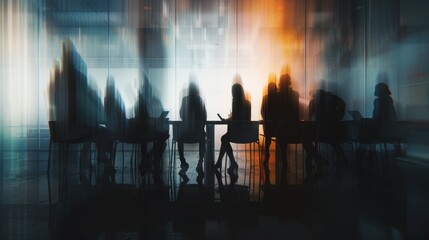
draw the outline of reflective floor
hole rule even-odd
[[[288,167],[288,185],[276,185],[275,153],[270,154],[271,186],[264,186],[260,179],[259,159],[255,160],[255,170],[249,179],[249,166],[245,164],[244,151],[235,148],[239,165],[238,178],[235,184],[231,184],[231,177],[223,171],[212,176],[206,173],[202,179],[195,170],[198,157],[196,148],[185,146],[186,156],[190,166],[186,172],[180,170],[179,161],[169,170],[169,149],[164,153],[163,174],[164,185],[154,185],[150,176],[137,179],[139,188],[133,180],[134,175],[130,163],[132,146],[125,146],[124,157],[124,175],[122,175],[122,151],[118,149],[115,165],[115,179],[103,180],[102,168],[95,160],[95,151],[92,155],[93,170],[91,174],[81,145],[68,150],[68,166],[59,168],[67,173],[59,177],[58,152],[54,149],[49,181],[50,191],[46,172],[48,156],[48,151],[3,151],[1,156],[0,209],[0,239],[287,239],[427,239],[429,232],[425,224],[429,221],[428,166],[407,158],[394,156],[393,149],[389,149],[391,164],[389,171],[369,161],[360,180],[356,180],[351,149],[345,147],[350,164],[338,168],[333,164],[331,151],[322,146],[320,152],[330,163],[323,167],[314,184],[303,184],[302,158],[300,149],[295,163],[295,147],[290,147]],[[209,187],[207,176],[213,177],[214,187]]]

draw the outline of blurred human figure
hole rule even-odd
[[[154,103],[161,102],[153,96],[151,91],[152,89],[146,75],[145,77],[144,83],[140,88],[137,101],[135,105],[135,122],[131,124],[134,130],[141,142],[141,147],[142,161],[140,164],[139,168],[142,175],[151,168],[148,157],[147,148],[147,142],[153,142],[153,147],[152,151],[154,156],[154,172],[153,176],[156,184],[162,184],[161,167],[162,156],[166,146],[166,141],[170,135],[163,129],[163,123],[164,119],[160,119],[157,117],[152,117],[150,113],[153,106],[149,104],[150,102]]]
[[[198,87],[195,82],[191,81],[188,88],[188,95],[183,98],[182,101],[180,111],[180,116],[182,120],[182,124],[180,130],[180,135],[178,139],[178,147],[181,164],[181,168],[188,168],[189,166],[184,156],[184,143],[189,142],[193,143],[195,142],[199,142],[199,158],[197,166],[197,172],[202,172],[202,165],[206,150],[205,142],[205,138],[206,134],[204,129],[207,118],[206,108],[204,102],[200,96]]]
[[[278,111],[279,109],[277,99],[277,87],[275,81],[273,82],[269,82],[267,88],[267,94],[263,98],[261,108],[261,115],[264,122],[263,126],[265,138],[265,146],[264,153],[265,157],[263,163],[265,171],[265,183],[270,185],[269,174],[269,164],[270,152],[271,138],[276,136],[275,135],[277,120]]]
[[[108,76],[106,85],[104,103],[104,110],[106,123],[106,127],[110,134],[112,139],[116,137],[122,137],[127,134],[126,123],[125,106],[121,96],[115,84],[115,80],[112,76]],[[105,161],[105,167],[111,166],[111,171],[114,172],[112,164],[112,159],[108,159],[107,164]]]
[[[233,96],[232,105],[232,112],[230,118],[227,119],[227,121],[250,121],[251,117],[251,106],[250,102],[246,100],[244,90],[240,83],[235,83],[232,87],[232,98]],[[222,160],[225,153],[227,154],[230,159],[231,164],[228,170],[228,174],[234,174],[238,169],[238,165],[234,157],[232,148],[230,144],[231,136],[231,131],[235,131],[234,127],[239,125],[234,125],[228,124],[228,132],[221,137],[221,144],[219,156],[217,161],[215,165],[215,169],[220,169],[222,165]],[[240,78],[237,74],[236,79],[240,81]]]
[[[277,111],[278,113],[277,117],[278,119],[278,133],[277,139],[280,150],[281,159],[283,163],[281,171],[281,182],[286,184],[287,180],[287,145],[285,142],[287,138],[291,139],[300,136],[301,134],[298,128],[299,120],[299,93],[291,88],[291,79],[289,74],[283,74],[280,78],[279,85],[279,89],[277,95],[278,107]]]
[[[107,129],[117,134],[122,134],[126,132],[125,125],[126,120],[125,107],[124,103],[120,94],[116,87],[114,78],[110,75],[107,80],[105,93],[104,104],[104,109],[106,121],[106,125]]]
[[[289,124],[293,124],[299,121],[299,93],[291,88],[291,77],[287,74],[283,74],[280,78],[278,91],[277,98],[279,103],[279,107],[283,110],[278,112],[278,120]]]
[[[362,119],[359,123],[359,139],[361,142],[356,153],[358,174],[361,175],[363,168],[363,159],[365,158],[371,161],[375,154],[374,147],[370,144],[361,144],[364,143],[370,143],[379,139],[386,137],[395,136],[394,122],[396,121],[396,112],[388,85],[385,83],[378,83],[375,87],[374,95],[376,96],[374,103],[373,115],[371,119]]]
[[[61,69],[59,63],[55,63],[54,68],[49,85],[49,114],[50,126],[55,127],[56,137],[59,141],[66,140],[83,141],[87,141],[91,140],[95,142],[97,147],[97,162],[104,163],[106,176],[113,172],[113,167],[110,165],[111,161],[113,145],[113,140],[111,135],[107,129],[98,125],[102,121],[103,109],[103,105],[99,95],[95,88],[88,83],[87,66],[71,40],[67,37],[62,44],[62,50]],[[89,148],[87,143],[83,148]]]
[[[341,164],[345,164],[347,161],[346,157],[341,147],[340,142],[343,133],[339,122],[343,119],[345,112],[345,104],[343,100],[338,96],[326,91],[322,89],[317,89],[314,98],[310,101],[309,106],[309,118],[316,122],[316,139],[321,140],[319,141],[329,142]]]
[[[385,124],[389,125],[393,122],[397,120],[396,112],[388,85],[385,83],[378,83],[375,88],[374,96],[378,97],[374,100],[373,118],[377,127],[385,126]]]

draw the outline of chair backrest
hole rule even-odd
[[[306,139],[308,140],[312,140],[313,136],[311,124],[311,122],[304,123],[299,121],[289,122],[288,122],[281,121],[277,122],[277,127],[276,136],[277,140],[281,141],[287,144],[298,144],[303,143]]]
[[[57,122],[55,121],[50,121],[48,122],[49,126],[50,140],[55,142],[58,141],[57,132]]]
[[[196,127],[193,128],[188,126],[181,121],[178,121],[173,123],[173,141],[179,141],[185,143],[198,143],[205,138],[206,135],[203,128],[200,127],[206,125],[201,122],[195,124]]]
[[[228,125],[228,132],[230,132],[231,136],[231,142],[236,143],[247,143],[258,142],[259,140],[259,122],[257,121],[231,121]]]

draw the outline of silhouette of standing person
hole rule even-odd
[[[267,94],[263,98],[261,108],[261,113],[263,121],[264,121],[263,126],[265,138],[265,147],[264,151],[265,157],[263,162],[264,166],[266,179],[265,178],[266,184],[270,184],[269,175],[269,165],[271,138],[275,136],[277,117],[278,113],[277,92],[277,87],[275,82],[270,82],[267,87]]]
[[[244,90],[240,83],[235,83],[232,87],[232,98],[233,96],[232,105],[232,110],[231,117],[227,121],[250,121],[251,117],[251,106],[250,102],[246,100]],[[234,174],[238,169],[238,165],[234,157],[232,148],[230,144],[231,136],[231,131],[235,131],[232,128],[236,127],[236,125],[232,126],[231,124],[228,124],[228,132],[221,137],[221,144],[219,156],[217,161],[215,165],[215,169],[220,169],[222,165],[222,160],[225,153],[227,154],[230,159],[231,163],[230,167],[228,169],[228,174]],[[236,76],[236,80],[240,78],[239,76]]]
[[[182,100],[180,111],[180,116],[182,120],[182,125],[180,135],[178,141],[178,147],[181,164],[181,168],[188,168],[189,166],[184,157],[184,142],[192,142],[199,141],[199,159],[197,167],[197,172],[202,172],[202,165],[206,150],[205,142],[205,138],[206,134],[204,130],[206,119],[207,121],[207,115],[205,106],[204,102],[200,96],[198,87],[195,82],[190,82],[188,89],[188,96],[185,96]]]

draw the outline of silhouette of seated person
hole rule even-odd
[[[126,121],[125,106],[121,96],[115,85],[115,81],[113,77],[109,76],[107,80],[104,102],[104,109],[106,120],[106,128],[110,131],[116,135],[123,136],[127,135]]]
[[[86,64],[77,51],[71,40],[67,38],[63,43],[61,69],[56,62],[49,87],[50,109],[51,109],[50,120],[55,121],[62,126],[60,130],[64,137],[73,137],[80,134],[80,130],[96,129],[100,120],[103,108],[101,100],[92,86],[88,83],[87,72],[87,68]]]
[[[280,155],[282,164],[280,184],[287,184],[287,142],[303,143],[302,144],[306,153],[306,165],[307,177],[312,176],[312,161],[315,155],[315,149],[312,143],[312,128],[304,126],[299,120],[299,93],[291,88],[291,79],[289,74],[284,74],[280,77],[279,86],[279,91],[277,96],[278,106],[277,110],[278,114],[277,127],[277,136],[278,146],[280,149]]]
[[[207,121],[207,115],[205,106],[204,102],[200,96],[198,87],[195,82],[191,81],[188,88],[188,95],[182,98],[180,111],[180,115],[182,122],[178,139],[178,147],[181,164],[181,168],[188,168],[189,166],[185,159],[184,154],[184,143],[192,143],[199,142],[199,158],[197,166],[197,172],[202,172],[202,165],[206,150],[205,142],[205,138],[206,134],[204,130],[206,119]]]
[[[342,130],[340,122],[343,118],[345,113],[345,104],[343,100],[338,96],[326,91],[321,89],[316,90],[314,99],[311,100],[309,104],[309,118],[316,122],[316,140],[321,141],[327,142],[330,144],[334,151],[341,164],[345,164],[347,161],[346,157],[341,147],[340,143],[341,139],[345,134]]]
[[[267,94],[263,98],[261,108],[261,114],[263,121],[263,127],[265,138],[265,147],[264,152],[265,156],[263,164],[264,165],[266,180],[265,178],[266,184],[270,184],[269,175],[269,163],[270,153],[271,137],[275,137],[276,133],[278,104],[277,101],[277,87],[275,82],[269,82],[267,89]]]
[[[125,138],[128,133],[127,125],[127,121],[125,111],[125,106],[121,96],[115,85],[115,79],[110,75],[107,80],[105,92],[104,105],[104,110],[106,122],[106,127],[109,132],[112,136],[112,138],[121,138],[119,139]]]
[[[249,101],[245,97],[244,89],[240,83],[235,83],[232,87],[232,112],[230,118],[225,120],[234,123],[234,121],[250,121],[251,117],[251,105]],[[231,163],[228,169],[228,174],[235,174],[238,169],[238,165],[233,154],[233,151],[230,143],[232,135],[231,132],[240,131],[236,128],[240,125],[238,124],[228,124],[228,129],[226,134],[221,137],[221,145],[219,154],[218,159],[215,165],[215,169],[220,169],[222,165],[222,160],[225,152],[229,158]],[[237,75],[235,78],[236,82],[240,82],[240,77]]]
[[[377,97],[374,101],[373,116],[371,119],[361,119],[359,123],[359,140],[361,143],[358,148],[356,155],[358,163],[362,163],[362,159],[366,156],[371,160],[375,153],[370,149],[370,145],[362,144],[363,143],[367,143],[371,144],[381,140],[381,141],[392,136],[395,136],[394,130],[394,124],[397,119],[396,112],[388,85],[385,83],[378,83],[375,87],[374,95]]]
[[[97,149],[97,161],[107,163],[104,165],[112,170],[110,157],[112,152],[113,144],[113,140],[111,134],[103,127],[98,125],[102,121],[103,109],[103,105],[101,100],[94,87],[89,84],[87,74],[87,66],[71,41],[68,37],[63,43],[62,48],[61,70],[58,63],[56,63],[54,69],[49,85],[50,121],[54,122],[58,140],[75,140],[84,138],[88,140],[88,138],[96,143]]]
[[[152,166],[149,162],[149,158],[151,154],[147,152],[147,142],[153,142],[153,148],[151,152],[153,155],[153,170],[154,168],[153,176],[156,184],[162,184],[161,167],[162,156],[166,146],[166,141],[169,136],[168,132],[163,128],[165,119],[160,119],[158,115],[154,116],[149,113],[158,111],[153,109],[154,105],[160,103],[159,99],[156,99],[152,94],[152,88],[147,77],[145,75],[144,82],[139,91],[138,98],[135,104],[135,118],[128,123],[129,132],[134,134],[132,135],[141,141],[141,149],[142,161],[139,166],[140,172],[143,175],[150,170]],[[158,105],[157,108],[161,108],[163,107]]]

